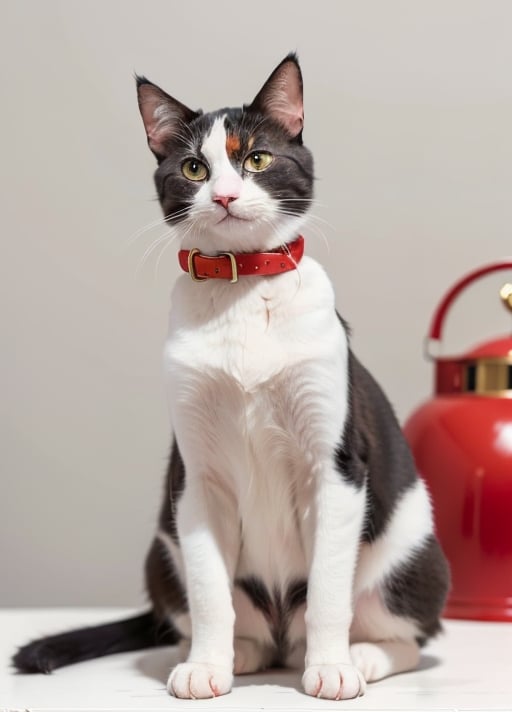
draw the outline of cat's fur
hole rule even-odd
[[[152,612],[132,620],[37,641],[20,650],[14,660],[20,671],[49,670],[62,664],[145,645],[191,641],[187,659],[170,673],[168,692],[182,698],[202,698],[229,692],[234,673],[254,672],[276,664],[305,665],[303,684],[306,693],[337,700],[363,694],[366,682],[416,667],[420,645],[440,630],[439,619],[447,588],[447,566],[433,533],[430,501],[392,411],[380,388],[349,350],[347,329],[335,311],[333,289],[322,267],[306,256],[294,271],[274,276],[241,277],[237,284],[212,278],[199,285],[183,274],[174,288],[165,360],[173,430],[175,434],[158,528],[145,565]],[[298,237],[312,199],[313,171],[311,154],[303,145],[302,77],[296,57],[290,54],[275,70],[250,106],[204,114],[192,111],[143,78],[138,78],[139,103],[150,147],[157,158],[156,185],[165,216],[186,249],[199,248],[202,253],[270,251]],[[262,172],[248,172],[246,159],[255,152],[270,152],[274,161]],[[184,161],[201,161],[205,175],[199,181],[184,177]]]

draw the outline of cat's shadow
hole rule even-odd
[[[165,687],[171,669],[180,661],[178,647],[168,647],[146,651],[137,658],[134,663],[137,670],[143,675],[159,682]],[[294,689],[302,693],[301,678],[301,672],[297,670],[275,668],[267,670],[262,673],[241,675],[235,676],[234,687],[241,687],[264,684]],[[414,672],[425,671],[436,667],[441,664],[441,660],[435,656],[422,654],[419,665]]]
[[[154,650],[149,650],[138,656],[134,663],[137,670],[143,675],[159,682],[165,687],[171,669],[180,661],[178,647],[168,647]],[[241,675],[235,676],[234,687],[241,687],[265,684],[294,689],[302,692],[300,671],[287,669],[269,669],[262,673]]]

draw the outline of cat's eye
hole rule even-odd
[[[262,151],[255,151],[246,158],[243,165],[244,169],[250,172],[260,172],[265,170],[273,163],[273,157],[271,153]]]
[[[188,180],[195,181],[201,181],[205,180],[208,176],[208,170],[205,164],[197,159],[187,159],[182,165],[181,169],[183,174]]]

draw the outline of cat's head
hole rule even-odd
[[[274,249],[298,235],[311,201],[313,189],[313,165],[311,153],[302,143],[303,114],[302,77],[296,55],[290,54],[276,68],[251,104],[207,113],[191,110],[143,77],[137,77],[138,99],[149,145],[158,162],[155,179],[159,199],[168,224],[176,227],[183,249],[196,247],[206,254],[214,254],[220,251],[250,251]]]

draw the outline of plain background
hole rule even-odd
[[[143,73],[188,105],[206,110],[250,101],[278,62],[291,50],[299,51],[305,82],[305,141],[316,156],[318,229],[306,230],[308,251],[326,266],[336,287],[338,307],[352,326],[354,349],[382,383],[402,420],[430,393],[432,368],[423,358],[423,341],[432,312],[445,290],[467,271],[512,252],[512,3],[493,1],[417,0],[281,2],[82,0],[2,0],[0,23],[1,121],[2,316],[1,351],[2,466],[0,508],[0,603],[6,605],[137,605],[143,603],[142,561],[154,529],[170,437],[161,366],[170,290],[178,271],[173,245],[157,260],[162,243],[144,260],[145,252],[165,231],[158,224],[130,242],[132,235],[160,217],[152,182],[153,158],[147,149],[135,98],[133,72]],[[451,311],[446,333],[447,353],[510,330],[510,320],[496,297],[506,275],[486,279],[466,293]]]

